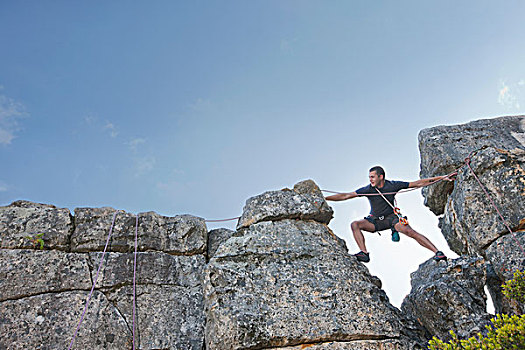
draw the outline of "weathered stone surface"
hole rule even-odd
[[[305,344],[288,347],[280,347],[279,350],[301,350],[306,348],[314,350],[405,350],[424,349],[424,348],[407,339],[403,340],[395,339],[397,340],[361,340],[342,342],[326,342],[314,344]]]
[[[137,296],[136,303],[136,340],[137,348],[146,350],[161,349],[181,349],[202,350],[204,345],[204,334],[205,316],[203,310],[203,302],[202,287],[182,287],[170,285],[138,285],[136,289]],[[109,293],[108,298],[113,301],[124,316],[129,326],[132,327],[132,286],[125,286]]]
[[[491,265],[492,269],[487,285],[493,301],[496,313],[525,313],[525,305],[519,305],[513,301],[509,300],[503,296],[501,285],[505,282],[512,278],[515,271],[519,270],[523,271],[525,268],[525,254],[523,250],[525,247],[525,231],[521,231],[503,236],[498,239],[489,246],[485,251],[486,258]]]
[[[239,220],[237,227],[239,229],[263,221],[272,221],[286,219],[314,220],[319,222],[328,224],[333,215],[333,211],[326,202],[322,193],[316,184],[311,180],[305,180],[295,185],[293,190],[288,189],[284,189],[280,191],[270,191],[248,199],[244,207],[242,216]]]
[[[273,222],[261,222],[250,226],[242,231],[243,235],[231,238],[221,245],[209,263],[205,275],[206,340],[208,349],[252,349],[270,347],[280,347],[331,341],[368,340],[372,339],[399,340],[405,330],[398,310],[391,306],[386,295],[380,288],[380,281],[369,274],[367,269],[353,257],[348,254],[330,230],[325,225],[312,221],[282,220]]]
[[[207,258],[210,259],[215,253],[220,245],[235,234],[235,231],[223,228],[212,230],[208,232],[208,243]]]
[[[18,350],[35,349],[49,350],[54,349],[67,349],[81,316],[88,292],[66,292],[58,294],[53,293],[34,296],[17,300],[12,300],[0,302],[0,349]],[[102,293],[95,291],[88,310],[74,344],[73,349],[131,349],[131,331],[118,311],[110,304]]]
[[[507,234],[508,230],[501,220],[489,199],[472,174],[469,168],[464,166],[458,174],[456,185],[448,199],[444,215],[440,220],[440,227],[452,250],[459,254],[483,254],[483,250],[500,236]],[[525,229],[525,150],[517,149],[510,151],[489,147],[473,154],[471,162],[472,168],[505,218],[507,223],[513,231]]]
[[[34,203],[26,201],[16,201],[8,206],[0,207],[0,248],[7,249],[24,249],[41,248],[28,238],[43,233],[44,248],[65,250],[69,248],[69,240],[73,227],[70,213],[68,209],[63,209],[50,205]]]
[[[525,116],[514,116],[480,120],[461,125],[445,126],[440,126],[422,130],[419,134],[419,146],[421,157],[421,171],[420,175],[422,178],[447,174],[451,172],[462,165],[466,157],[473,151],[488,147],[509,150],[520,149],[525,150]],[[423,194],[425,198],[425,204],[437,215],[443,214],[447,199],[447,195],[452,189],[453,185],[448,182],[443,182],[423,189]]]
[[[61,251],[9,250],[2,250],[0,252],[0,301],[4,301],[8,299],[16,299],[29,296],[51,292],[58,292],[79,289],[84,289],[89,290],[91,287],[90,273],[86,254],[66,253]]]
[[[173,217],[165,217],[152,212],[139,214],[139,225],[138,229],[139,243],[139,251],[152,250],[158,250],[173,254],[182,254],[186,255],[206,253],[207,231],[204,219],[188,215],[180,215]],[[71,250],[82,252],[103,250],[115,210],[111,208],[76,208],[75,213],[75,230],[71,238]],[[116,218],[109,250],[115,252],[129,252],[134,251],[135,230],[136,220],[135,215],[123,211],[119,211]]]
[[[485,325],[489,322],[490,316],[486,311],[486,296],[484,290],[486,279],[484,262],[482,258],[474,257],[462,257],[457,259],[437,263],[431,260],[421,264],[418,270],[411,274],[412,291],[404,300],[401,308],[403,312],[417,320],[432,334],[442,339],[449,339],[449,330],[453,330],[461,338],[468,337],[483,330]]]
[[[197,349],[201,350],[204,343],[204,330],[205,318],[203,308],[202,281],[203,270],[206,263],[204,255],[184,256],[175,256],[160,252],[142,252],[137,254],[136,291],[137,316],[136,321],[137,338],[136,343],[140,349]],[[103,269],[100,273],[96,287],[106,291],[109,300],[113,302],[131,327],[133,320],[132,316],[133,304],[133,265],[134,253],[112,253],[106,253]],[[89,253],[92,267],[94,266],[92,273],[94,279],[102,253],[93,253]]]
[[[174,285],[184,287],[191,287],[200,286],[202,281],[202,273],[206,263],[204,255],[186,256],[175,256],[160,252],[137,252],[136,279],[136,284]],[[110,288],[127,284],[132,284],[133,280],[133,271],[134,253],[115,253],[111,252],[105,254],[103,266],[97,281],[96,288]],[[89,253],[92,270],[92,278],[95,279],[96,274],[102,254],[101,252],[93,253]]]

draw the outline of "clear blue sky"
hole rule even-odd
[[[523,114],[525,103],[525,2],[519,1],[168,1],[3,1],[0,9],[0,206],[22,198],[69,208],[109,206],[133,212],[152,210],[164,215],[188,213],[210,219],[239,216],[246,199],[265,191],[289,187],[300,180],[312,178],[324,189],[351,191],[366,184],[369,167],[381,163],[391,179],[413,180],[419,178],[418,132],[424,128],[496,116]],[[392,302],[399,306],[409,288],[409,274],[432,255],[404,236],[394,245],[386,234],[367,236],[373,260],[367,267],[381,278]],[[434,216],[424,207],[419,192],[397,196],[402,208],[414,227],[448,252]],[[348,242],[351,253],[358,249],[349,234],[349,221],[366,215],[369,208],[365,198],[334,204],[335,218],[329,226]]]

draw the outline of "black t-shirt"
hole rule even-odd
[[[371,206],[370,214],[377,217],[382,216],[386,216],[393,213],[393,209],[385,200],[370,184],[355,191],[360,197],[367,194],[376,194],[372,196],[367,196]],[[400,181],[395,181],[385,180],[385,184],[382,188],[378,188],[382,193],[395,192],[397,193],[399,190],[408,188],[409,184],[408,182]],[[383,194],[393,206],[395,194]]]

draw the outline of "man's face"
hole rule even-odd
[[[375,187],[382,184],[381,183],[384,177],[385,176],[381,175],[379,177],[375,171],[373,171],[369,173],[369,176],[370,184]]]

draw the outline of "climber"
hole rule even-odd
[[[408,188],[419,188],[442,180],[453,181],[455,173],[443,176],[432,177],[411,182],[385,180],[385,172],[383,168],[379,166],[375,166],[369,170],[369,176],[370,184],[353,192],[347,193],[341,193],[328,196],[324,199],[334,201],[341,201],[361,196],[367,196],[371,206],[371,211],[369,215],[363,219],[352,222],[351,227],[354,238],[361,251],[354,255],[358,260],[366,263],[370,261],[370,257],[365,244],[365,240],[362,230],[369,232],[376,232],[392,228],[393,234],[399,232],[404,234],[414,239],[421,245],[430,250],[435,254],[433,258],[435,261],[446,260],[447,258],[443,252],[438,250],[428,238],[412,229],[405,220],[405,224],[401,223],[400,219],[407,220],[394,212],[394,198],[398,191]],[[394,241],[399,240],[398,236],[393,236]]]

